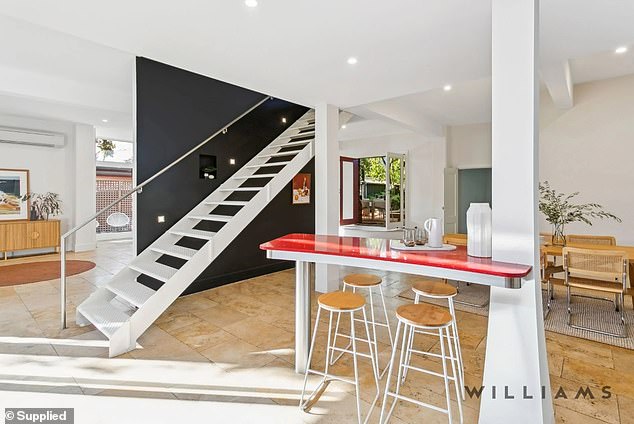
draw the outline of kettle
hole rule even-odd
[[[442,220],[438,218],[430,218],[425,221],[423,226],[428,234],[428,240],[427,245],[432,248],[439,248],[443,247],[443,237]]]

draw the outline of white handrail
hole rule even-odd
[[[137,185],[117,199],[80,224],[74,227],[62,235],[60,242],[61,258],[60,271],[61,281],[60,285],[61,307],[61,328],[66,329],[66,239],[80,229],[93,222],[98,216],[107,211],[125,199],[136,193],[140,193],[145,186],[176,165],[220,134],[225,132],[228,128],[268,100],[272,98],[267,96],[254,105],[210,136],[150,177],[143,182]]]

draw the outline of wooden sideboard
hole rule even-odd
[[[8,252],[31,249],[48,248],[53,248],[58,249],[60,242],[60,220],[36,221],[31,221],[24,220],[20,221],[0,221],[0,252],[2,252],[6,261]]]

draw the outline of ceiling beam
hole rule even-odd
[[[349,111],[366,119],[377,119],[400,127],[406,130],[411,131],[432,137],[444,137],[446,129],[445,126],[439,123],[434,119],[421,114],[412,108],[398,102],[379,102],[368,104],[347,109]]]
[[[573,83],[571,73],[570,64],[568,60],[545,64],[541,66],[541,76],[542,80],[546,86],[554,104],[561,109],[567,109],[572,108],[574,104],[573,89]]]

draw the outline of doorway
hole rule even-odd
[[[374,227],[380,227],[390,230],[404,226],[405,216],[405,154],[387,153],[383,156],[356,158],[340,157],[340,225],[347,225],[353,224]]]
[[[471,203],[489,203],[491,206],[492,196],[492,179],[491,168],[478,168],[474,169],[459,169],[457,185],[458,189],[458,233],[467,233],[466,214]]]

